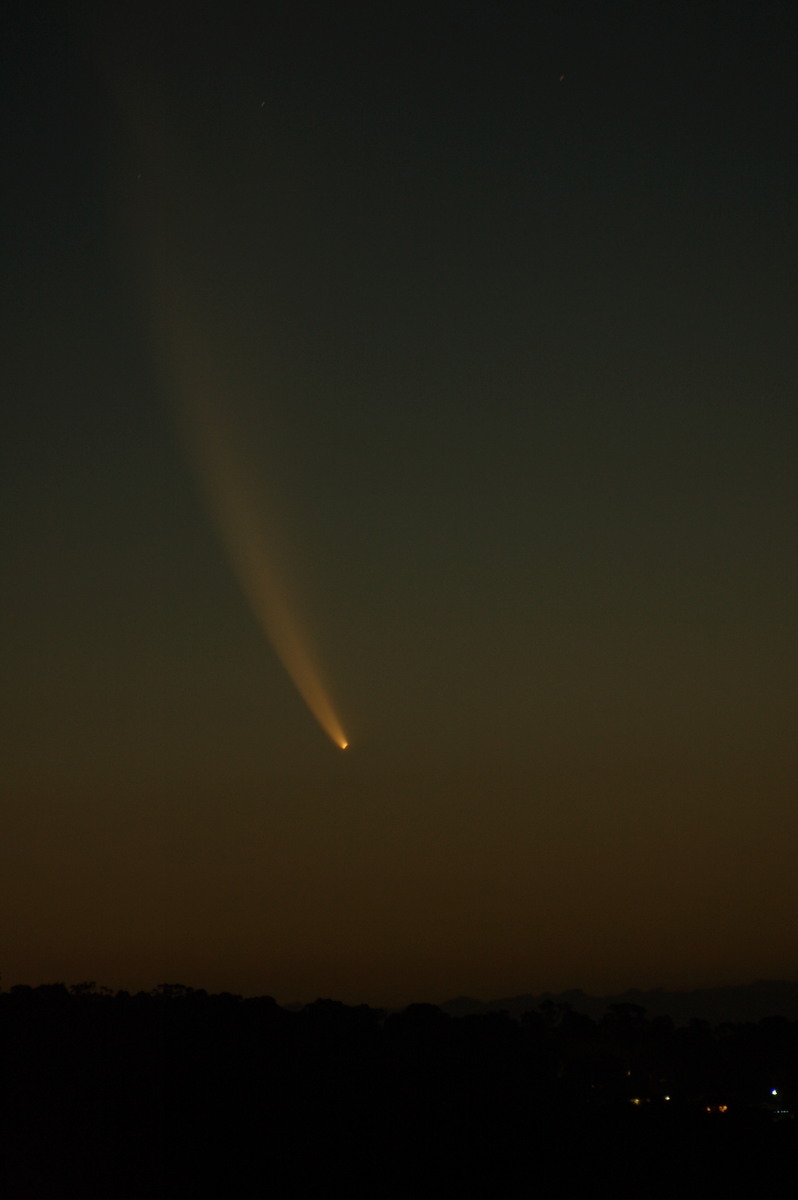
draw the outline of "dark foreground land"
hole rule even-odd
[[[679,1197],[702,1196],[791,1197],[798,1196],[798,1022],[776,1017],[753,1023],[716,1026],[698,1021],[677,1029],[667,1017],[648,1018],[636,1005],[616,1005],[597,1020],[551,1003],[515,1019],[502,1012],[451,1018],[434,1006],[416,1005],[395,1014],[323,1000],[291,1013],[267,998],[247,999],[167,986],[139,995],[56,985],[0,993],[2,1092],[0,1194],[10,1200],[159,1198],[210,1195],[229,1198],[361,1196],[390,1199],[424,1197]]]

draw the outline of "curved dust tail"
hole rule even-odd
[[[344,750],[349,743],[328,695],[327,687],[311,651],[307,631],[302,627],[277,564],[275,538],[265,517],[266,505],[251,471],[247,469],[239,440],[225,414],[225,399],[230,387],[208,352],[199,322],[192,319],[176,288],[159,287],[161,297],[170,297],[162,307],[158,323],[171,384],[176,397],[184,438],[195,470],[241,586],[256,617],[309,710],[334,743]]]

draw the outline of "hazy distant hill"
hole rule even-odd
[[[596,997],[587,994],[578,988],[555,994],[523,995],[485,1002],[467,997],[459,997],[440,1005],[443,1010],[453,1016],[483,1013],[504,1010],[516,1018],[525,1012],[539,1008],[542,1003],[567,1004],[575,1011],[598,1019],[613,1004],[635,1004],[645,1009],[648,1016],[668,1015],[678,1024],[685,1024],[695,1018],[717,1023],[757,1021],[769,1016],[779,1016],[798,1021],[798,983],[784,980],[765,980],[746,985],[707,988],[684,992],[655,989],[647,991],[631,989],[620,994]]]

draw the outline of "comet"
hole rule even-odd
[[[112,36],[101,58],[107,83],[149,163],[152,178],[160,181],[149,202],[141,201],[130,214],[135,252],[132,264],[143,295],[165,390],[173,397],[185,447],[211,515],[248,604],[307,707],[334,744],[344,751],[349,746],[309,634],[299,616],[299,606],[289,584],[275,514],[278,509],[246,455],[245,443],[232,419],[243,381],[229,365],[236,355],[222,353],[207,311],[197,299],[196,277],[202,277],[202,250],[183,238],[185,207],[198,208],[202,174],[193,169],[182,139],[171,135],[156,100],[157,88],[143,88]]]
[[[230,418],[230,395],[236,388],[211,355],[202,324],[190,311],[181,289],[163,279],[160,291],[160,338],[186,448],[209,509],[242,590],[255,617],[312,715],[334,744],[344,751],[350,745],[333,705],[306,627],[302,623],[283,568],[273,512],[254,471],[248,463],[241,440]]]

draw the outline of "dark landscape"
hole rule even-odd
[[[285,1198],[344,1194],[392,1198],[478,1196],[574,1197],[587,1187],[617,1197],[794,1196],[798,1176],[798,1021],[774,1014],[755,1021],[711,1025],[698,1017],[680,1025],[630,1002],[612,1002],[596,1020],[552,997],[514,1017],[500,1009],[456,1017],[423,1002],[394,1012],[322,999],[291,1012],[266,997],[245,998],[172,985],[133,995],[85,985],[16,986],[0,995],[4,1195],[19,1200],[112,1196],[121,1200],[227,1194]],[[793,984],[754,988],[777,995]]]
[[[553,1004],[599,1020],[607,1010],[619,1007],[641,1007],[649,1017],[668,1017],[678,1024],[685,1024],[693,1020],[707,1021],[713,1024],[750,1022],[777,1015],[793,1021],[798,1020],[798,984],[784,980],[762,980],[752,984],[679,991],[660,989],[629,989],[621,993],[599,997],[590,995],[579,989],[572,989],[554,994],[522,995],[485,1002],[466,997],[455,998],[441,1004],[442,1010],[453,1017],[506,1010],[512,1017],[520,1017],[531,1009]]]

